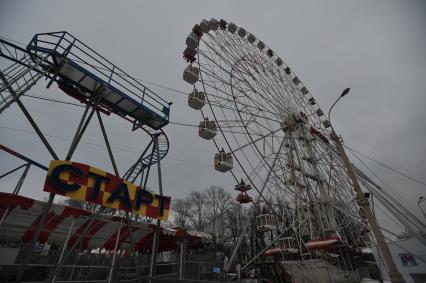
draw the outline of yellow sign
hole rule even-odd
[[[86,201],[102,205],[106,207],[114,208],[136,213],[147,217],[156,218],[167,221],[170,207],[171,198],[167,196],[161,196],[142,189],[129,182],[104,171],[84,164],[68,161],[56,160],[52,160],[49,167],[44,187],[44,191],[66,196],[73,199]]]

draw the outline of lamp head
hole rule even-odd
[[[350,89],[351,88],[347,88],[342,92],[341,97],[342,97],[349,93]]]

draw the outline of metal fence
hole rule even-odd
[[[88,251],[75,251],[64,263],[55,279],[56,282],[136,282],[136,269],[133,257],[126,253],[117,254],[113,271],[110,278],[113,254],[104,252],[92,253]],[[166,253],[160,254],[157,261],[155,272],[155,277],[151,279],[151,282],[215,282],[222,281],[226,279],[224,275],[217,273],[220,263],[215,255],[186,254],[184,258],[181,277],[180,270],[179,254],[174,252]],[[62,246],[52,244],[48,250],[44,249],[43,245],[35,247],[29,261],[28,267],[23,277],[22,282],[42,282],[54,268],[60,256]],[[18,273],[27,246],[19,243],[9,243],[7,245],[8,249],[17,251],[14,261],[7,264],[0,264],[0,282],[14,282]],[[140,279],[144,282],[149,280],[150,258],[150,254],[138,254],[137,258],[139,269]],[[5,248],[5,243],[0,243],[0,248]]]

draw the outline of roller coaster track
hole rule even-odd
[[[51,81],[56,81],[63,91],[85,103],[89,103],[90,100],[80,99],[74,95],[81,90],[81,86],[68,80],[65,85],[62,77],[58,76],[57,66],[52,65],[51,53],[36,52],[30,49],[30,45],[25,49],[18,46],[5,40],[0,39],[0,94],[1,98],[0,105],[0,113],[14,103],[22,95],[29,90],[43,77]],[[133,182],[142,171],[148,167],[158,162],[165,157],[169,149],[169,142],[168,138],[162,129],[155,129],[131,117],[120,112],[116,113],[121,117],[133,123],[133,130],[141,129],[147,133],[152,140],[150,144],[153,148],[145,150],[135,163],[129,169],[123,177]],[[109,114],[116,111],[115,105],[107,104],[100,104],[96,107],[103,112]],[[143,95],[150,95],[144,91],[149,89],[139,85],[137,86],[143,88]],[[84,72],[86,70],[80,69]]]

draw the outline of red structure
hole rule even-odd
[[[7,193],[0,193],[0,215],[5,218],[3,224],[0,229],[2,237],[11,241],[27,243],[31,241],[40,222],[40,218],[44,202],[25,197],[18,195]],[[45,228],[41,232],[39,243],[44,244],[45,242],[63,244],[67,239],[67,233],[72,229],[66,245],[71,246],[88,224],[93,213],[89,211],[77,208],[57,204],[53,204],[51,209],[47,217]],[[118,249],[130,250],[129,231],[124,218],[108,215],[100,215],[96,221],[92,223],[91,228],[82,242],[82,249],[99,249],[113,250],[119,234]],[[155,225],[150,223],[132,222],[131,227],[135,244],[135,249],[139,251],[149,251],[152,247],[153,236],[155,233]],[[185,231],[181,228],[172,226],[168,227],[163,226],[161,229],[159,245],[159,252],[176,250],[184,237]],[[199,235],[192,233],[185,236],[189,247],[197,247],[203,240]],[[74,218],[74,225],[71,224]]]

